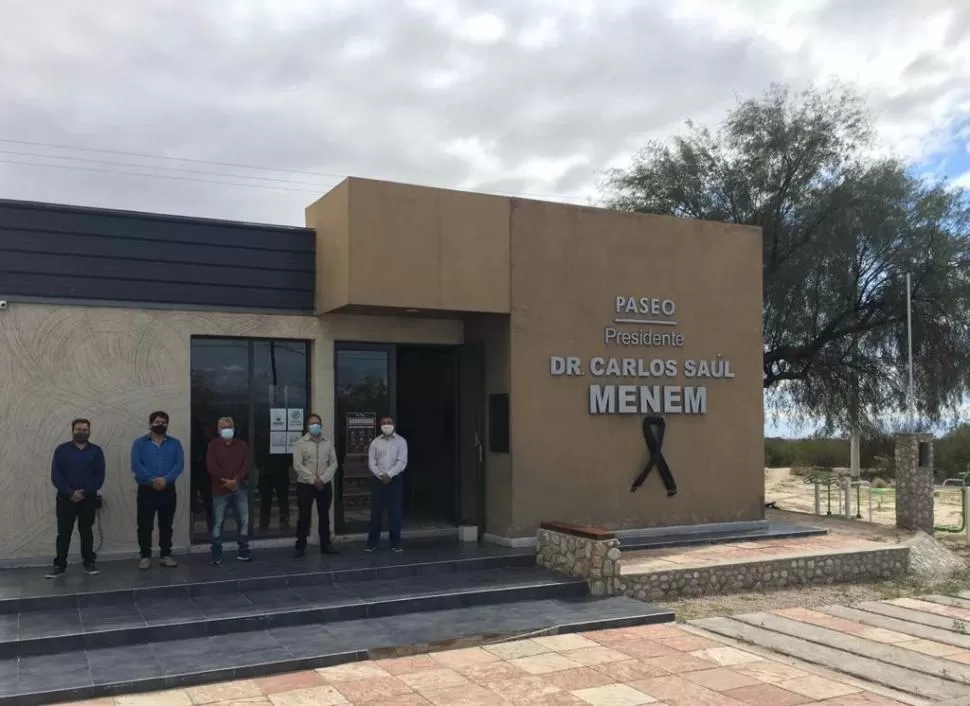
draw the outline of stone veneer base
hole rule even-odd
[[[891,579],[904,576],[909,569],[909,547],[895,546],[891,548],[821,553],[813,555],[760,560],[630,574],[624,573],[613,577],[610,593],[649,601],[668,600],[759,590],[793,588]]]

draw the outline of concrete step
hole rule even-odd
[[[78,566],[69,566],[66,576],[53,580],[44,580],[45,569],[21,568],[0,570],[0,614],[43,608],[50,609],[78,607],[80,600],[100,596],[108,600],[130,600],[136,595],[151,595],[159,599],[191,595],[288,587],[320,583],[336,583],[374,579],[395,579],[416,576],[428,576],[513,567],[535,567],[535,549],[514,549],[485,545],[462,546],[455,542],[416,542],[401,554],[384,551],[367,554],[362,551],[363,545],[346,545],[337,556],[321,556],[310,548],[304,559],[294,560],[292,548],[256,551],[252,563],[237,562],[230,553],[222,567],[211,567],[205,554],[179,557],[180,567],[173,569],[154,568],[143,572],[135,568],[136,560],[99,562],[100,575],[92,577],[85,575]]]
[[[965,649],[970,651],[970,634],[961,633],[929,626],[914,622],[886,616],[850,607],[838,605],[834,605],[815,609],[821,612],[836,617],[847,619],[866,626],[889,630],[909,635],[916,639],[924,639]]]
[[[970,634],[970,624],[950,617],[908,607],[904,607],[888,602],[863,602],[853,606],[860,610],[896,619],[915,623],[926,626],[963,634]]]
[[[359,660],[498,641],[520,637],[624,627],[674,621],[673,613],[632,599],[575,597],[522,601],[331,622],[253,629],[242,632],[160,641],[0,660],[0,706],[29,706],[180,687],[315,668]]]
[[[58,654],[81,649],[93,649],[212,636],[297,625],[314,624],[510,602],[587,596],[586,581],[560,575],[537,567],[512,567],[500,569],[400,578],[302,584],[293,586],[244,589],[219,585],[171,596],[158,596],[154,590],[119,596],[113,593],[88,595],[80,599],[77,608],[37,608],[8,615],[6,635],[0,635],[0,658]]]
[[[731,618],[710,618],[691,622],[695,626],[719,635],[771,650],[790,657],[814,664],[907,694],[940,702],[966,696],[968,686],[932,676],[919,671],[884,662],[861,654],[857,654],[762,627],[758,627],[742,620]]]
[[[756,613],[736,616],[736,620],[820,645],[824,645],[886,663],[916,671],[945,680],[970,685],[970,665],[930,656],[909,649],[871,640],[769,613]]]

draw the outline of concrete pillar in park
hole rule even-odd
[[[933,536],[934,530],[934,485],[933,438],[930,434],[906,432],[895,435],[896,498],[896,524],[899,529],[921,530]]]

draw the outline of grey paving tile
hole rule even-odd
[[[95,684],[112,684],[163,676],[163,672],[157,662],[151,644],[89,650],[86,653],[91,674]]]
[[[20,617],[19,613],[14,613],[10,614],[0,614],[0,641],[14,640],[19,637],[19,633]]]
[[[187,596],[181,597],[168,597],[160,599],[154,599],[147,597],[139,600],[136,604],[139,613],[148,624],[164,624],[197,621],[203,619],[203,613],[195,603]]]
[[[60,689],[77,688],[93,684],[86,657],[82,651],[73,653],[19,658],[18,687],[19,692],[46,691]]]
[[[243,592],[244,597],[254,605],[263,610],[272,610],[276,611],[303,607],[307,606],[306,601],[296,592],[287,588],[280,589],[256,590]]]
[[[20,621],[20,635],[21,639],[48,637],[78,633],[82,631],[79,612],[75,609],[68,610],[48,611],[32,611],[22,613]]]
[[[0,695],[6,696],[17,693],[17,689],[19,665],[17,659],[4,659],[0,661]]]
[[[310,605],[319,606],[329,605],[334,606],[360,602],[360,596],[346,588],[347,584],[329,585],[294,586],[291,590],[305,602]]]
[[[350,650],[346,637],[338,637],[327,631],[323,625],[303,625],[286,628],[276,628],[269,631],[286,650],[295,657],[302,658],[342,652]]]
[[[150,644],[157,663],[165,675],[171,675],[183,673],[194,673],[224,668],[232,666],[235,656],[227,652],[217,652],[208,637],[163,642],[157,642]]]
[[[251,615],[262,611],[241,593],[233,593],[222,596],[196,596],[191,599],[205,618],[216,618]]]
[[[86,632],[144,627],[146,623],[135,604],[131,603],[114,606],[106,605],[94,605],[80,608],[82,629]]]
[[[400,636],[394,634],[386,619],[361,619],[327,624],[323,626],[327,633],[340,640],[346,645],[346,650],[371,649],[395,646],[402,644]]]

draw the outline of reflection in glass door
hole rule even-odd
[[[368,451],[370,443],[376,435],[378,423],[381,416],[393,413],[392,391],[394,387],[392,378],[394,351],[392,346],[357,344],[339,344],[336,349],[335,374],[336,412],[334,436],[340,467],[337,478],[335,508],[335,532],[340,534],[366,532],[370,512],[371,474],[368,468]]]
[[[292,465],[292,445],[302,435],[310,401],[309,382],[310,345],[307,341],[193,337],[191,344],[191,436],[192,542],[208,541],[211,525],[211,497],[205,466],[205,454],[208,443],[216,436],[216,422],[223,416],[234,417],[237,437],[249,443],[253,467],[249,484],[251,532],[255,538],[289,536],[291,511],[295,514],[295,489]],[[235,532],[230,515],[226,521],[224,537],[232,541]]]

